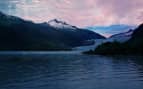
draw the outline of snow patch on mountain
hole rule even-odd
[[[70,25],[65,22],[55,19],[54,20],[50,20],[48,23],[49,25],[55,28],[62,29],[77,29],[77,27]]]
[[[107,37],[109,37],[115,34],[122,33],[122,32],[126,32],[130,29],[134,29],[137,27],[134,25],[120,24],[114,24],[116,25],[102,26],[91,26],[86,28],[88,29],[95,32],[99,33]]]
[[[105,39],[96,39],[94,40],[94,44],[92,45],[86,46],[82,46],[74,48],[72,49],[74,50],[84,52],[91,50],[93,50],[100,45],[107,42],[112,42],[116,41],[122,43],[126,42],[127,41],[131,38],[134,31],[135,30],[130,30],[127,32],[116,34],[114,35],[109,38]]]
[[[113,35],[105,41],[110,42],[116,41],[122,43],[127,41],[131,38],[134,31],[135,30],[130,30],[127,32],[121,33]]]

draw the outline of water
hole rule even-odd
[[[78,54],[59,54],[39,53],[33,54],[35,53],[24,54],[26,53],[12,54],[8,53],[8,54],[1,53],[0,56],[0,89],[143,89],[143,57],[137,56],[112,56],[114,57],[108,56],[93,56]]]

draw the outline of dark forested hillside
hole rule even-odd
[[[81,45],[88,44],[87,41],[88,40],[95,39],[104,38],[104,37],[98,34],[88,30],[82,29],[76,29],[72,30],[69,28],[61,29],[55,28],[51,26],[48,24],[40,23],[42,24],[36,24],[30,21],[26,21],[20,18],[13,16],[6,15],[0,12],[0,50],[62,50],[69,49],[69,48]]]

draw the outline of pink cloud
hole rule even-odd
[[[94,25],[101,25],[120,24],[138,24],[142,22],[143,18],[142,19],[143,13],[143,0],[100,0],[32,0],[28,2],[25,1],[27,0],[17,0],[16,4],[17,8],[16,9],[17,13],[13,14],[15,15],[38,22],[41,22],[48,21],[55,18],[66,21],[67,22],[71,24],[76,25],[80,27],[82,27]]]

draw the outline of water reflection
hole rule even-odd
[[[0,56],[0,88],[3,89],[142,89],[143,85],[143,61],[141,56],[107,56],[94,56],[75,54],[58,54],[54,55],[50,54],[41,54],[37,55],[31,54],[33,55],[14,55]]]

